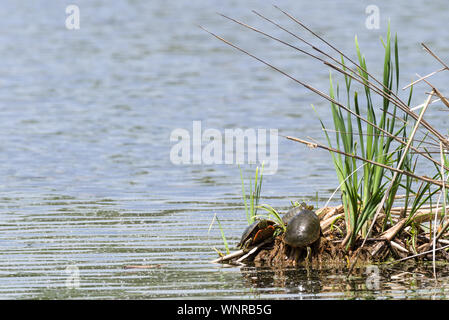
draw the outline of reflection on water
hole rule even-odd
[[[240,177],[237,165],[176,166],[169,161],[170,133],[177,128],[191,129],[193,120],[201,121],[205,128],[214,128],[222,132],[225,128],[277,128],[282,135],[322,137],[318,120],[309,107],[313,104],[321,116],[327,114],[328,105],[316,96],[223,45],[200,30],[195,24],[202,24],[287,69],[293,71],[319,89],[327,91],[327,70],[284,47],[272,44],[225,21],[213,13],[219,11],[263,28],[268,28],[250,10],[256,9],[287,24],[278,11],[257,1],[125,1],[79,0],[81,29],[71,32],[64,27],[65,5],[58,2],[49,7],[45,0],[25,1],[3,0],[0,15],[0,53],[2,63],[0,78],[0,298],[180,298],[364,298],[445,297],[449,281],[444,266],[439,272],[439,282],[434,282],[426,269],[380,267],[378,288],[366,284],[368,275],[362,269],[347,280],[344,270],[271,269],[226,267],[209,263],[215,256],[213,247],[224,249],[217,225],[208,230],[214,214],[219,217],[231,248],[235,246],[246,223],[240,193]],[[366,4],[349,1],[301,1],[281,0],[276,3],[299,17],[346,52],[353,52],[353,38],[356,33],[371,68],[381,63],[379,36],[385,34],[388,17],[399,34],[401,54],[402,86],[410,82],[416,73],[425,74],[435,69],[435,62],[424,54],[417,44],[424,41],[442,57],[449,57],[447,18],[447,1],[434,1],[426,4],[426,10],[432,13],[432,20],[422,14],[421,5],[402,0],[380,5],[381,29],[368,31],[364,26]],[[310,150],[279,138],[279,169],[275,175],[264,177],[263,201],[283,211],[295,200],[324,204],[338,183],[327,153]],[[427,120],[438,127],[447,128],[447,120],[431,110]],[[153,265],[158,267],[146,270],[123,269],[127,265]],[[75,269],[80,286],[66,286]],[[434,84],[441,87],[447,79],[435,77]],[[244,172],[249,175],[255,169],[244,165]]]
[[[253,289],[261,296],[269,296],[273,295],[280,298],[309,299],[327,299],[334,298],[357,299],[363,298],[382,299],[446,299],[449,289],[447,282],[449,275],[449,266],[445,265],[437,267],[437,280],[435,280],[432,270],[427,266],[414,264],[404,264],[393,266],[387,266],[369,265],[365,267],[356,268],[349,277],[347,268],[325,268],[313,269],[305,267],[280,269],[276,268],[268,268],[246,267],[241,268],[242,275],[248,288]]]

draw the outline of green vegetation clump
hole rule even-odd
[[[426,257],[431,251],[435,262],[438,253],[440,258],[449,260],[448,247],[442,245],[449,243],[447,205],[448,199],[449,139],[423,118],[426,113],[434,103],[439,102],[449,108],[449,102],[439,89],[430,83],[429,78],[436,73],[449,70],[447,64],[423,43],[424,50],[444,67],[420,78],[404,88],[408,90],[406,102],[400,98],[399,82],[399,48],[397,35],[392,38],[389,24],[385,40],[381,39],[383,50],[382,80],[378,80],[370,73],[356,37],[355,42],[356,59],[352,59],[290,14],[275,6],[282,13],[322,45],[313,44],[296,33],[255,11],[255,14],[305,45],[310,51],[301,48],[294,42],[288,42],[237,20],[223,15],[227,19],[321,62],[343,78],[345,86],[341,89],[333,74],[329,75],[329,94],[324,93],[285,71],[215,34],[204,29],[218,39],[285,76],[328,101],[330,105],[329,117],[333,124],[332,130],[326,128],[324,121],[320,120],[327,144],[287,136],[286,138],[314,148],[329,150],[339,184],[342,206],[333,210],[319,210],[323,238],[339,245],[339,249],[349,255],[354,252],[352,267],[361,252],[367,253],[366,257],[383,260],[392,258],[408,259],[414,257]],[[248,225],[261,216],[257,215],[257,208],[263,208],[269,213],[266,217],[276,221],[282,232],[286,229],[278,212],[268,205],[259,206],[263,170],[256,169],[254,188],[250,180],[251,195],[246,195],[242,176],[242,189]],[[429,91],[424,98],[425,103],[417,107],[412,106],[413,85],[427,84]],[[417,168],[428,168],[434,168],[426,175],[417,175]]]

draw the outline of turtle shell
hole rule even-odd
[[[286,213],[282,216],[282,219],[283,223],[287,225],[294,216],[295,216],[304,210],[308,209],[307,208],[307,206],[304,202],[301,204],[291,209]]]
[[[319,239],[320,235],[320,221],[317,215],[313,211],[306,209],[301,209],[295,216],[291,217],[288,223],[287,228],[285,233],[284,242],[289,245],[293,247],[304,247],[309,245]]]
[[[243,233],[240,241],[236,247],[242,248],[245,244],[250,245],[254,245],[263,241],[273,235],[275,230],[274,225],[274,221],[266,220],[257,220],[247,227]]]

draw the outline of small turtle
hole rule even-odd
[[[243,249],[247,249],[249,246],[257,244],[267,239],[273,235],[275,230],[274,226],[275,222],[273,221],[262,219],[263,220],[258,220],[254,222],[246,228],[242,235],[241,239],[237,246],[238,248]]]
[[[319,239],[320,233],[320,222],[318,216],[311,210],[303,209],[296,215],[289,220],[285,235],[284,241],[288,244],[293,247],[305,247],[309,245]]]
[[[320,221],[317,215],[312,211],[302,205],[291,210],[283,217],[283,221],[287,224],[287,226],[284,238],[284,242],[294,248],[302,248],[307,247],[307,257],[309,256],[310,252],[309,244],[310,245],[319,239],[321,231],[320,226]]]

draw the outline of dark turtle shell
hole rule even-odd
[[[258,220],[254,222],[246,228],[242,235],[241,239],[237,246],[237,247],[241,248],[250,245],[254,245],[263,241],[267,239],[272,236],[275,230],[273,221],[267,220]]]
[[[283,223],[287,225],[294,216],[295,216],[304,210],[308,209],[308,206],[304,202],[300,204],[300,205],[293,208],[283,215],[282,219]]]
[[[285,243],[293,247],[304,247],[309,245],[318,240],[320,236],[320,221],[317,215],[313,211],[306,209],[298,209],[298,213],[289,219],[284,239]]]

